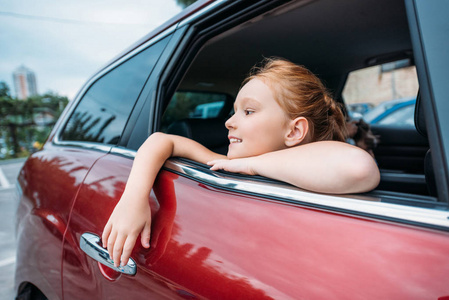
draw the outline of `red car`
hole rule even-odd
[[[199,1],[133,45],[90,79],[62,115],[43,148],[28,159],[19,175],[18,185],[16,293],[19,299],[390,299],[449,299],[449,117],[448,85],[449,71],[449,1],[375,0],[243,1]],[[380,186],[370,193],[351,195],[329,195],[310,192],[265,178],[211,171],[207,166],[183,159],[169,159],[159,175],[149,200],[154,214],[150,250],[136,243],[129,264],[122,269],[114,268],[106,251],[99,244],[103,228],[122,193],[137,150],[151,132],[162,131],[187,136],[225,154],[228,141],[224,122],[232,110],[232,103],[240,84],[252,65],[269,56],[280,56],[304,65],[323,79],[338,101],[344,103],[342,92],[348,72],[406,58],[416,68],[420,87],[415,121],[418,129],[373,125],[372,129],[381,139],[374,153],[382,175]]]

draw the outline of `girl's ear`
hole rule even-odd
[[[288,131],[285,137],[285,145],[288,147],[292,147],[298,145],[306,139],[309,130],[308,121],[306,118],[302,117],[298,117],[298,118],[291,120]]]

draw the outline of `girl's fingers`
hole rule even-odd
[[[144,248],[148,248],[150,247],[149,240],[150,242],[151,232],[151,222],[147,222],[144,227],[141,233],[141,243]]]
[[[214,165],[220,162],[227,161],[229,160],[227,159],[217,159],[215,160],[214,160],[207,162],[207,165]]]
[[[215,171],[222,169],[216,164],[214,164],[210,169],[210,170]]]
[[[107,247],[107,248],[109,255],[110,258],[113,259],[113,252],[115,241],[117,236],[117,232],[114,230],[112,230],[108,238]]]
[[[124,245],[126,238],[127,237],[123,235],[119,235],[115,241],[113,251],[113,257],[114,265],[115,267],[119,267],[120,263],[120,259],[122,255]]]
[[[214,161],[207,162],[207,165],[211,166],[210,169],[211,170],[219,170],[220,168],[218,167],[220,162],[220,160],[212,160]]]
[[[126,240],[123,247],[123,252],[121,256],[120,262],[121,266],[125,266],[127,264],[130,257],[137,238],[136,236],[128,236],[126,239]]]
[[[225,159],[218,159],[214,160],[207,162],[207,165],[211,166],[210,169],[210,170],[215,171],[221,170],[233,172],[239,172],[241,171],[237,168],[232,164],[233,160]]]
[[[108,222],[105,226],[104,231],[103,229],[102,240],[102,246],[104,249],[107,245],[108,238],[112,229],[112,227],[110,223]]]
[[[215,171],[220,170],[226,170],[226,162],[228,161],[215,161],[209,165],[211,165],[210,171],[211,170]]]

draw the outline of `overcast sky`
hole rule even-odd
[[[181,11],[181,7],[177,5],[175,0],[80,0],[72,1],[50,0],[0,0],[0,81],[5,81],[11,89],[12,95],[16,96],[11,75],[15,69],[23,65],[34,71],[37,79],[38,92],[42,94],[48,91],[52,91],[72,99],[88,78],[118,54],[140,38]]]

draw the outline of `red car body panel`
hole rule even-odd
[[[242,195],[213,188],[167,171],[161,171],[150,200],[153,208],[152,246],[150,250],[144,249],[138,241],[132,256],[138,264],[137,276],[119,275],[111,270],[112,280],[104,276],[99,264],[70,243],[64,243],[64,299],[77,299],[83,294],[106,299],[151,298],[268,299],[326,299],[330,298],[349,299],[436,299],[449,295],[449,287],[444,279],[449,277],[449,234],[442,232],[337,214],[303,207],[274,200]],[[83,232],[92,232],[100,236],[112,209],[121,196],[131,165],[130,159],[108,154],[97,162],[87,177],[74,206],[67,236],[77,240]]]
[[[78,190],[94,161],[105,154],[97,151],[86,151],[82,149],[66,147],[66,148],[55,147],[47,143],[44,150],[34,154],[28,159],[19,176],[23,197],[17,210],[17,220],[21,220],[16,224],[17,232],[17,243],[26,249],[34,249],[33,253],[18,251],[16,279],[20,277],[21,281],[28,280],[38,285],[49,298],[62,298],[61,281],[61,248],[64,234],[67,228],[71,206]],[[71,240],[72,245],[80,244],[78,242]],[[40,273],[40,270],[45,270],[45,274]],[[49,184],[42,185],[43,181]]]

